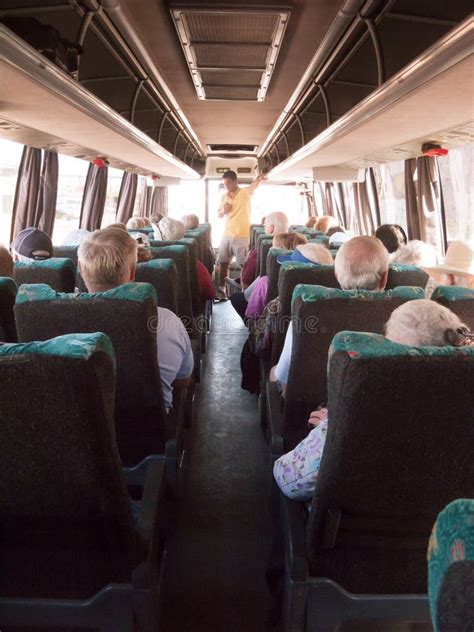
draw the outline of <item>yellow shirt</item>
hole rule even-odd
[[[226,217],[225,236],[230,237],[236,237],[240,238],[249,237],[250,225],[251,201],[251,194],[247,188],[239,188],[235,195],[225,193],[222,198],[220,209],[221,211],[226,203],[232,204],[231,212]]]

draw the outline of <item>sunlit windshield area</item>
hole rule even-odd
[[[472,0],[0,0],[0,632],[474,632],[474,85]]]

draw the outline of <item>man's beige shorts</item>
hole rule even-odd
[[[220,244],[217,257],[217,263],[228,263],[232,261],[233,257],[235,257],[237,264],[242,266],[244,264],[248,254],[248,238],[244,237],[229,237],[224,235]]]

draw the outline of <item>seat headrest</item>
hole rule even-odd
[[[381,335],[366,333],[359,333],[347,331],[342,331],[335,335],[329,351],[329,361],[338,352],[345,353],[349,358],[354,360],[387,357],[411,357],[415,356],[438,357],[474,356],[474,347],[453,347],[449,346],[443,347],[415,347],[393,342]]]
[[[147,283],[141,283],[131,282],[103,292],[93,293],[86,293],[72,294],[55,291],[45,284],[25,284],[21,285],[17,295],[16,303],[19,304],[36,301],[71,300],[96,300],[100,299],[115,300],[125,300],[143,303],[150,299],[157,303],[157,297],[155,288],[151,285]]]
[[[298,284],[293,291],[292,302],[300,298],[304,302],[312,302],[324,300],[345,299],[361,299],[369,301],[398,299],[415,300],[425,298],[425,293],[422,288],[407,286],[400,286],[391,290],[381,291],[355,290],[343,290],[315,285],[303,284]]]
[[[115,356],[111,341],[105,334],[99,332],[88,334],[69,334],[61,336],[42,342],[35,342],[12,344],[4,344],[0,345],[0,359],[8,356],[19,355],[29,355],[52,356],[83,360],[88,360],[95,352],[103,352],[107,354],[115,364]]]

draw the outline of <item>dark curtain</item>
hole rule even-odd
[[[136,173],[124,172],[118,199],[116,218],[115,217],[116,222],[121,222],[126,224],[128,220],[132,217],[137,191],[138,177]]]
[[[419,239],[433,245],[444,253],[445,243],[444,227],[442,215],[442,199],[438,166],[435,157],[423,156],[405,161],[405,194],[408,235],[409,239]]]
[[[36,215],[36,226],[52,237],[56,210],[58,183],[58,157],[57,153],[48,150],[43,153],[43,161],[40,179],[40,184]]]
[[[168,215],[168,186],[155,186],[153,189],[151,204],[150,215],[154,213],[160,213],[164,216]]]
[[[350,230],[356,235],[374,235],[376,228],[381,224],[379,206],[374,173],[372,169],[368,169],[365,174],[365,178],[363,182],[357,182],[353,183],[353,206],[354,212],[351,218],[351,223]]]
[[[138,217],[149,217],[150,215],[151,203],[153,187],[147,185],[145,180],[144,180],[142,188],[140,195],[140,199],[138,213]]]
[[[81,208],[80,223],[80,227],[92,231],[100,228],[103,215],[106,197],[108,168],[105,166],[97,166],[90,162],[84,189]]]
[[[22,155],[17,180],[13,207],[12,222],[10,241],[12,241],[19,232],[27,227],[36,226],[37,214],[37,204],[40,186],[41,162],[41,150],[29,146],[25,146]]]

